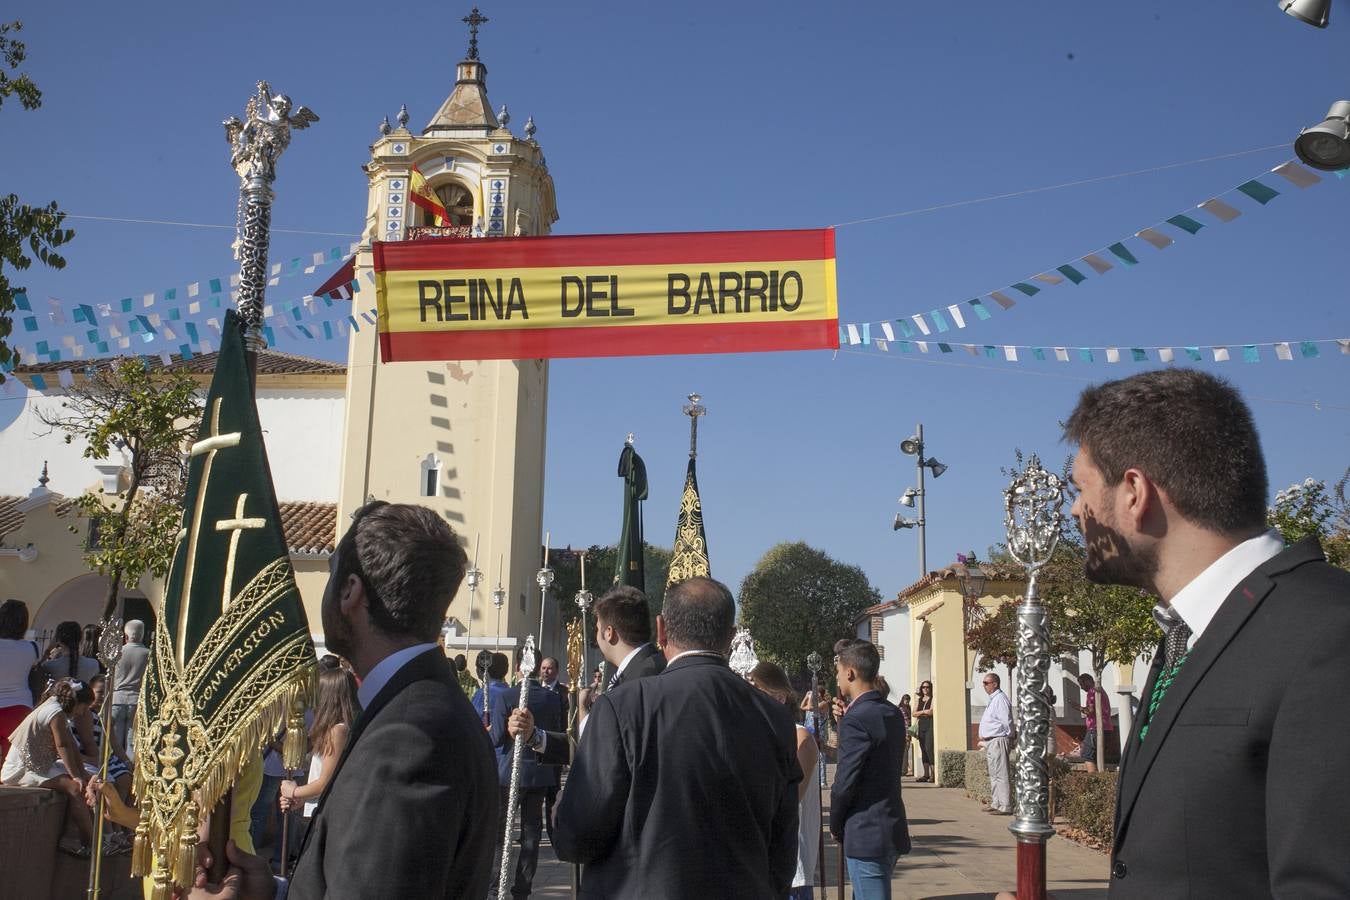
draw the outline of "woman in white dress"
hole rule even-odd
[[[796,725],[797,755],[803,778],[798,786],[799,808],[799,827],[797,868],[787,900],[813,900],[813,889],[821,837],[821,804],[820,783],[817,767],[819,753],[815,737],[798,720]],[[797,721],[800,713],[792,687],[784,671],[774,663],[760,662],[751,671],[750,680],[755,686],[784,704]]]
[[[352,671],[340,667],[319,672],[313,723],[309,733],[312,755],[308,780],[303,786],[292,780],[283,780],[280,790],[280,809],[288,813],[296,802],[304,802],[304,817],[311,817],[346,745],[351,725],[360,713],[361,709],[357,696],[357,685]]]
[[[84,790],[88,777],[70,725],[71,718],[87,714],[93,699],[93,692],[87,683],[67,678],[56,682],[49,697],[30,712],[10,736],[11,747],[0,770],[0,781],[9,786],[42,787],[68,794],[68,822],[73,821],[80,834],[80,840],[68,835],[62,838],[60,849],[78,856],[88,856],[93,834],[93,820],[84,797]]]

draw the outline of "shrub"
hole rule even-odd
[[[1109,847],[1113,839],[1113,825],[1117,786],[1117,773],[1113,771],[1103,772],[1087,772],[1069,771],[1056,780],[1056,806],[1069,825],[1095,840]]]
[[[962,751],[944,750],[939,754],[938,777],[938,786],[945,787],[961,787],[965,786],[966,768],[966,753]]]
[[[967,794],[981,801],[987,802],[991,799],[992,791],[988,770],[987,756],[984,750],[969,750],[964,753],[965,761],[964,784]]]

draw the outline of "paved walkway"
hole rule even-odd
[[[1012,819],[983,813],[979,802],[966,797],[963,790],[938,788],[906,779],[903,787],[914,851],[898,862],[893,883],[893,900],[991,900],[998,891],[1015,889],[1015,840],[1007,827]],[[1048,844],[1047,861],[1051,892],[1060,900],[1103,900],[1106,896],[1107,856],[1055,836]],[[570,867],[557,860],[547,842],[542,848],[533,898],[570,898]],[[837,860],[833,843],[827,839],[828,898],[838,900],[836,884]]]

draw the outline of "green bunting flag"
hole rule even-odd
[[[701,506],[696,477],[696,460],[690,456],[678,519],[675,541],[668,573],[667,587],[691,577],[711,575]]]
[[[310,694],[315,662],[310,630],[289,558],[246,363],[239,320],[232,310],[225,317],[220,350],[197,441],[191,447],[184,515],[143,682],[136,728],[135,781],[141,812],[133,849],[133,871],[153,877],[153,900],[167,899],[176,887],[192,885],[199,820],[211,812],[245,767],[285,724],[285,762],[288,768],[299,767],[304,748],[303,707]]]
[[[632,586],[645,591],[644,545],[641,503],[648,497],[648,487],[645,463],[628,442],[622,451],[618,467],[618,476],[624,479],[624,500],[622,530],[617,547],[615,583]]]

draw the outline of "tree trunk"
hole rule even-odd
[[[1095,691],[1093,700],[1095,707],[1094,714],[1096,737],[1096,767],[1099,772],[1105,771],[1104,720],[1109,713],[1109,705],[1102,702],[1106,696],[1102,684],[1102,668],[1094,667]]]

